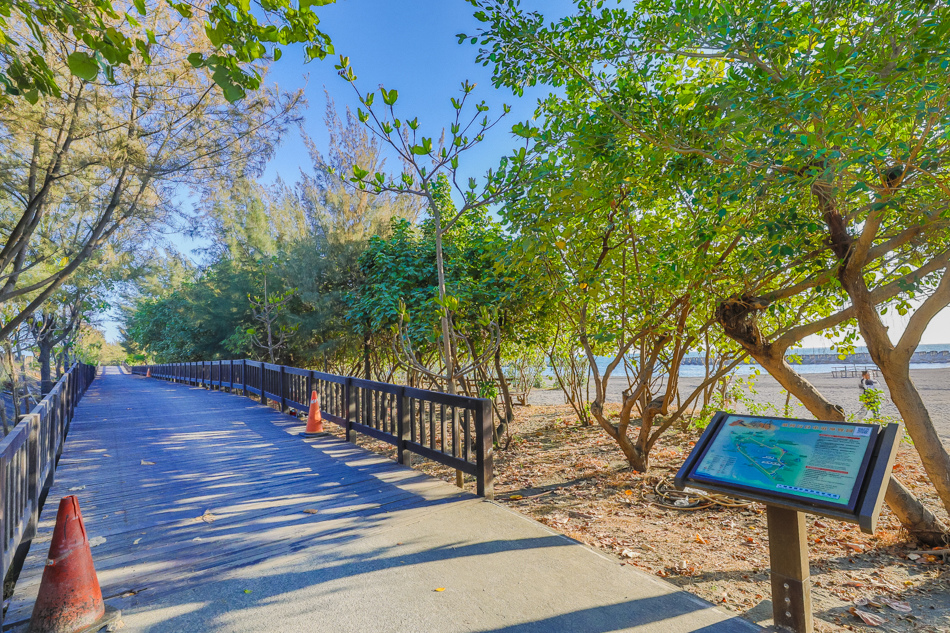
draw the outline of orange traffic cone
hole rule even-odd
[[[150,368],[150,366],[147,370],[145,377],[151,377]]]
[[[320,401],[317,392],[313,390],[310,404],[306,431],[302,434],[306,437],[312,437],[324,434],[322,417],[320,409]]]
[[[83,633],[96,631],[119,618],[119,611],[105,606],[94,567],[89,544],[76,496],[68,496],[61,499],[49,552],[40,587],[27,633]]]

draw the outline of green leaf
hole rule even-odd
[[[188,19],[192,17],[193,13],[191,7],[187,3],[183,2],[169,2],[170,5],[184,18]]]
[[[246,96],[246,93],[241,86],[232,83],[221,87],[226,100],[230,103],[234,103],[242,99]]]
[[[98,75],[99,69],[99,65],[94,58],[87,53],[78,51],[70,54],[67,58],[68,66],[72,74],[84,80],[89,81],[95,80]]]
[[[200,68],[204,63],[204,59],[202,54],[198,52],[195,52],[188,55],[187,59],[192,66],[196,68]]]
[[[380,91],[385,104],[391,106],[393,106],[396,102],[398,97],[398,93],[395,89],[387,91],[382,87],[380,87]]]

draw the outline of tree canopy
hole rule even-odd
[[[166,46],[168,33],[153,21],[154,14],[170,9],[183,19],[191,21],[203,31],[204,41],[194,43],[185,54],[193,68],[206,68],[229,103],[244,98],[246,93],[260,88],[262,77],[259,61],[280,59],[284,46],[304,43],[305,60],[320,59],[334,52],[329,36],[319,29],[319,19],[313,7],[331,4],[335,0],[200,0],[194,1],[160,0],[133,0],[129,3],[110,0],[0,0],[0,83],[7,95],[36,103],[41,96],[59,97],[62,93],[65,70],[77,79],[93,83],[101,76],[108,82],[117,82],[116,71],[125,66],[149,65],[156,61],[156,53]],[[50,30],[65,37],[65,69],[49,59],[49,50],[61,46],[49,36]]]

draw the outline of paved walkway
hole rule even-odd
[[[108,603],[123,610],[124,631],[302,632],[583,632],[632,631],[729,633],[762,630],[660,580],[620,564],[505,508],[336,439],[302,440],[297,421],[243,397],[120,374],[112,367],[89,390],[78,409],[39,529],[7,616],[8,625],[28,619],[43,568],[59,497],[78,494],[101,585]]]

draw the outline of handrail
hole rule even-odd
[[[55,469],[62,451],[77,404],[96,375],[97,367],[76,362],[63,376],[46,396],[27,414],[20,417],[20,421],[8,435],[0,440],[0,569],[6,582],[16,579],[36,532],[38,517],[53,481]],[[0,609],[0,628],[3,617]]]
[[[347,441],[354,441],[354,433],[360,433],[396,446],[398,463],[409,465],[413,453],[475,476],[477,495],[493,499],[493,432],[492,409],[490,400],[443,393],[245,359],[133,366],[131,373],[185,384],[241,393],[248,397],[254,396],[263,404],[272,401],[283,413],[289,410],[308,411],[311,392],[316,391],[320,397],[322,418],[345,428]]]

